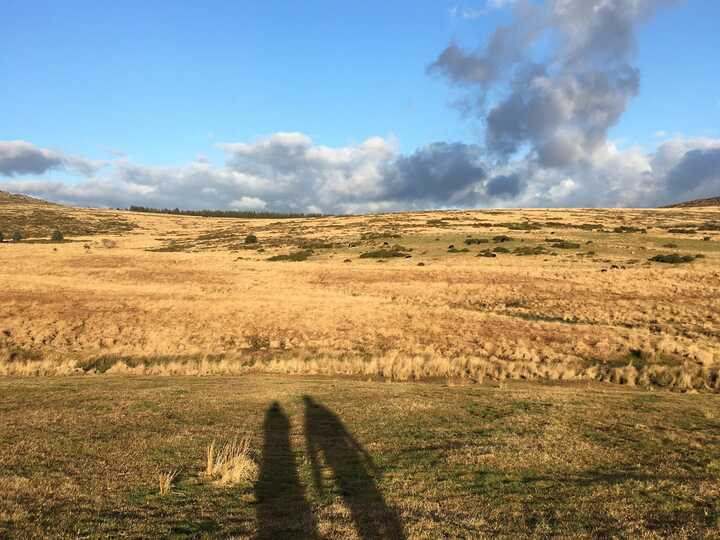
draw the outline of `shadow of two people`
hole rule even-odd
[[[387,505],[373,477],[377,472],[370,456],[347,430],[338,416],[309,397],[304,396],[306,448],[312,471],[313,484],[318,495],[322,496],[326,489],[321,472],[321,456],[332,471],[337,488],[350,512],[359,536],[364,539],[405,539],[403,527],[396,513]],[[258,509],[258,538],[320,538],[316,522],[300,481],[290,442],[290,421],[278,402],[274,402],[267,410],[263,426],[264,436],[260,474],[255,486]]]

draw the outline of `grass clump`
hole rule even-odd
[[[251,233],[245,237],[244,242],[246,244],[256,244],[258,243],[258,239],[256,235]]]
[[[447,251],[449,253],[464,253],[469,252],[469,249],[465,248],[461,248],[459,249],[453,246],[454,247],[450,247]]]
[[[649,261],[656,262],[674,264],[689,263],[693,261],[696,257],[691,255],[681,255],[677,253],[673,253],[669,254],[659,254],[649,258]]]
[[[219,485],[227,486],[253,483],[259,468],[252,458],[251,445],[251,437],[247,434],[244,438],[228,442],[217,448],[214,440],[206,449],[206,464],[204,475],[206,479],[214,480]]]
[[[484,257],[493,258],[497,256],[496,253],[493,252],[489,250],[486,250],[482,251],[475,256],[480,257]]]
[[[506,248],[501,246],[496,246],[492,251],[495,253],[509,253],[510,251],[510,250]]]
[[[496,243],[500,243],[512,241],[512,238],[506,235],[497,235],[492,238],[492,240]]]
[[[269,261],[276,261],[299,262],[304,261],[308,259],[315,252],[311,249],[307,249],[299,251],[293,252],[286,254],[282,254],[273,256],[266,259]]]
[[[179,471],[171,471],[166,473],[163,472],[159,473],[158,483],[159,485],[159,494],[162,496],[167,495],[170,491],[173,483]]]
[[[668,233],[679,234],[695,234],[696,230],[694,229],[682,228],[671,228],[667,230]]]
[[[464,240],[464,244],[467,245],[473,245],[489,243],[489,240],[484,238],[468,238]]]

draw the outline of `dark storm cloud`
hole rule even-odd
[[[692,192],[701,186],[713,183],[718,192],[707,193],[708,196],[720,194],[720,148],[690,150],[686,153],[681,160],[669,173],[666,180],[667,191],[674,196]]]
[[[513,198],[518,196],[524,188],[524,183],[519,174],[511,174],[509,175],[499,175],[492,178],[485,184],[485,191],[487,195],[491,197],[508,198]]]
[[[484,180],[487,174],[481,160],[480,150],[478,146],[459,143],[430,143],[409,156],[400,156],[384,169],[384,188],[381,197],[397,201],[424,201],[431,204],[442,205],[460,201],[474,187]]]

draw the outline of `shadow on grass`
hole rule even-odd
[[[263,426],[264,430],[264,441],[261,468],[259,478],[255,486],[255,492],[258,503],[257,521],[259,539],[291,538],[319,538],[310,506],[304,497],[304,489],[300,484],[295,461],[290,444],[290,424],[288,418],[279,404],[275,402],[267,409]]]
[[[347,430],[338,416],[308,396],[304,396],[305,406],[305,432],[308,454],[312,468],[313,481],[316,490],[321,497],[325,489],[323,484],[320,461],[321,452],[326,464],[332,471],[337,488],[350,512],[360,537],[365,540],[374,539],[405,539],[403,527],[397,515],[386,503],[373,477],[375,467],[369,455]]]

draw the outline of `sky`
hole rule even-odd
[[[138,2],[4,0],[0,6],[0,189],[81,206],[114,207],[143,206],[342,213],[441,208],[530,207],[646,207],[720,194],[720,2],[704,0],[535,0],[308,2]]]

